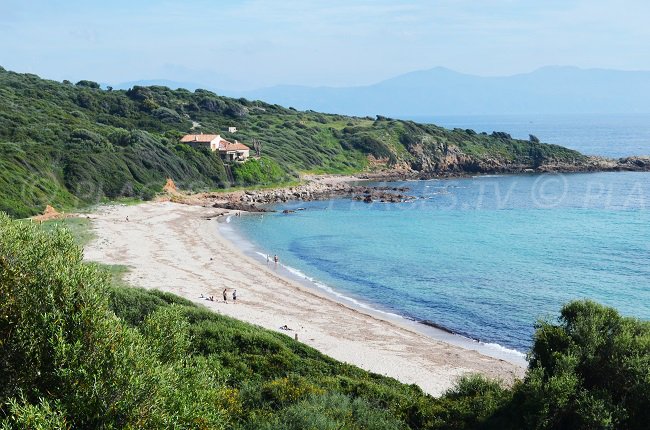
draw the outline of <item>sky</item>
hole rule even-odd
[[[404,73],[441,66],[465,73],[487,76],[509,75],[531,71],[542,66],[557,65],[628,70],[650,70],[650,2],[643,0],[414,0],[407,1],[361,0],[228,0],[218,1],[196,0],[174,1],[134,0],[0,0],[0,65],[9,70],[34,73],[50,79],[74,81],[88,79],[109,84],[146,79],[160,79],[203,84],[226,90],[243,90],[283,84],[318,86],[351,86],[371,84]]]

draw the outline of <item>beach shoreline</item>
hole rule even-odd
[[[271,263],[270,267],[247,254],[218,228],[218,220],[225,220],[230,212],[226,210],[162,202],[129,206],[115,205],[102,207],[90,216],[97,238],[85,248],[86,259],[109,264],[122,264],[131,268],[125,279],[133,286],[172,292],[219,313],[289,335],[329,356],[379,374],[387,375],[405,383],[416,384],[429,394],[440,395],[452,386],[462,374],[477,373],[511,384],[515,379],[523,377],[526,368],[502,359],[494,358],[414,330],[405,320],[401,323],[363,309],[356,309],[289,277]],[[228,287],[228,303],[223,302],[221,291]],[[232,304],[232,292],[236,288],[238,295],[237,305]],[[208,301],[201,297],[215,296],[215,301]],[[292,330],[280,330],[285,325]]]
[[[486,343],[479,340],[462,335],[433,322],[411,319],[382,308],[378,305],[366,302],[361,298],[350,296],[334,289],[329,286],[290,266],[280,263],[280,267],[285,270],[280,276],[301,284],[310,291],[314,291],[328,299],[375,318],[381,319],[440,341],[478,352],[483,355],[524,367],[528,364],[524,353],[492,343]],[[219,233],[242,252],[258,263],[263,265],[265,260],[265,253],[241,234],[237,228],[232,226],[231,220],[233,216],[226,216],[218,224]],[[246,216],[260,216],[256,214],[249,214]]]

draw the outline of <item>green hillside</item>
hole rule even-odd
[[[0,68],[0,209],[15,217],[25,217],[41,211],[46,204],[67,208],[119,197],[151,198],[160,189],[168,176],[183,190],[209,190],[236,185],[270,185],[295,180],[299,172],[350,173],[373,169],[405,168],[429,175],[444,173],[511,171],[553,163],[578,163],[584,158],[578,153],[558,146],[511,139],[506,133],[478,134],[470,130],[447,130],[439,127],[380,117],[373,119],[305,112],[257,101],[220,97],[208,91],[171,90],[165,87],[135,87],[127,91],[102,90],[95,82],[62,83],[42,79],[34,75],[13,73]],[[213,133],[251,145],[253,139],[261,140],[263,159],[233,166],[234,184],[229,183],[222,161],[207,150],[197,149],[178,143],[179,137],[193,130],[197,132]],[[229,125],[240,129],[235,135],[227,133]]]
[[[589,302],[573,302],[564,307],[558,320],[538,324],[527,377],[510,389],[474,376],[461,380],[453,390],[438,399],[424,394],[419,388],[336,361],[284,335],[216,314],[171,294],[116,286],[105,269],[82,262],[82,253],[68,231],[14,220],[0,213],[0,429],[10,429],[268,429],[500,429],[645,429],[650,421],[650,323],[620,316],[615,310]],[[81,234],[84,226],[75,224]]]

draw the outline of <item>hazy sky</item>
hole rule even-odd
[[[209,1],[205,0],[165,1],[143,0],[0,0],[0,65],[11,70],[35,73],[47,78],[77,80],[85,78],[107,83],[157,78],[206,84],[225,89],[254,88],[278,84],[296,84],[341,86],[367,84],[410,71],[442,66],[463,72],[482,75],[500,75],[527,72],[544,65],[568,65],[650,71],[650,2],[646,0],[432,0],[428,1],[296,0],[279,1],[243,0]]]

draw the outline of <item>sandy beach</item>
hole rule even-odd
[[[134,286],[171,292],[220,313],[289,335],[336,359],[353,364],[370,371],[393,377],[405,383],[415,383],[431,395],[439,395],[452,386],[459,376],[468,373],[478,373],[510,383],[524,374],[523,367],[429,337],[406,326],[344,305],[319,292],[285,276],[283,268],[248,257],[219,232],[218,222],[225,220],[225,216],[217,216],[222,210],[163,202],[126,206],[115,205],[102,207],[91,216],[97,239],[85,247],[85,259],[111,264],[122,264],[131,268],[125,280]],[[228,304],[222,301],[223,288],[228,288]],[[231,298],[232,290],[237,289],[238,299],[234,305]],[[214,302],[202,299],[200,295],[216,297]],[[293,330],[287,332],[279,328],[285,325]]]

